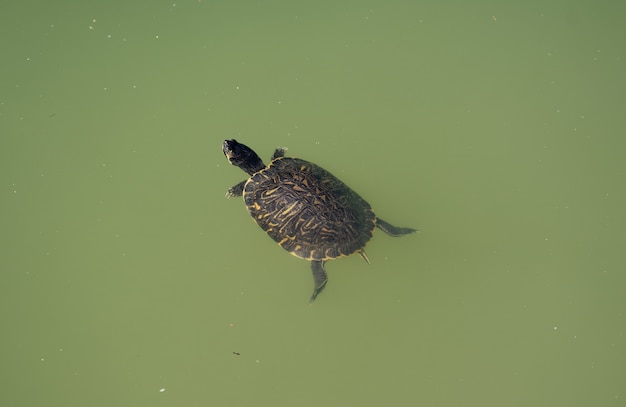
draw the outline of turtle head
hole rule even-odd
[[[247,146],[238,142],[234,139],[230,140],[225,140],[222,147],[223,152],[227,159],[231,164],[240,168],[247,173],[251,175],[266,167],[265,165],[257,154]]]

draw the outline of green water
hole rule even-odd
[[[623,406],[626,398],[626,283],[624,257],[626,58],[626,6],[619,2],[413,2],[222,2],[192,0],[176,2],[16,2],[2,6],[0,32],[3,54],[0,69],[0,327],[0,405],[7,406]],[[276,146],[327,168],[367,199],[382,218],[400,226],[419,227],[420,234],[394,239],[379,231],[367,247],[369,265],[356,256],[327,263],[330,284],[311,307],[307,302],[313,288],[309,265],[280,249],[250,220],[241,201],[224,199],[225,191],[246,175],[226,162],[219,148],[224,137],[246,142],[267,160]]]

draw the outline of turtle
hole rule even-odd
[[[328,279],[325,269],[325,261],[358,253],[369,264],[364,248],[371,238],[376,227],[393,237],[416,233],[414,228],[396,227],[376,216],[369,203],[331,173],[316,164],[297,158],[285,157],[285,148],[276,148],[268,165],[248,146],[232,139],[223,141],[222,150],[228,161],[248,174],[249,178],[228,189],[226,196],[230,198],[243,196],[246,208],[253,219],[267,234],[283,248],[296,257],[310,261],[314,282],[314,290],[309,302],[315,300],[327,283]]]

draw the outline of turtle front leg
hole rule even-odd
[[[312,260],[311,265],[314,282],[314,291],[310,299],[310,302],[313,302],[325,286],[328,280],[327,275],[325,271],[324,265],[325,261],[321,260]]]
[[[285,153],[286,148],[284,148],[278,147],[274,152],[271,158],[271,160],[282,157],[286,154]]]
[[[228,189],[226,196],[228,198],[230,198],[242,196],[244,187],[247,180],[245,180]]]

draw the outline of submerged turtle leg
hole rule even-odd
[[[379,218],[376,218],[376,226],[382,230],[389,235],[395,237],[408,234],[414,233],[417,231],[416,229],[408,228],[397,227],[390,224]]]
[[[310,302],[313,302],[317,296],[322,290],[326,284],[328,280],[327,275],[325,271],[324,266],[325,261],[321,260],[312,260],[311,265],[314,281],[314,291],[310,299]]]
[[[271,158],[271,160],[273,160],[277,158],[282,157],[285,155],[285,150],[287,149],[279,147],[274,152]]]
[[[228,189],[226,196],[228,198],[230,198],[242,196],[244,187],[247,180],[245,180]]]

